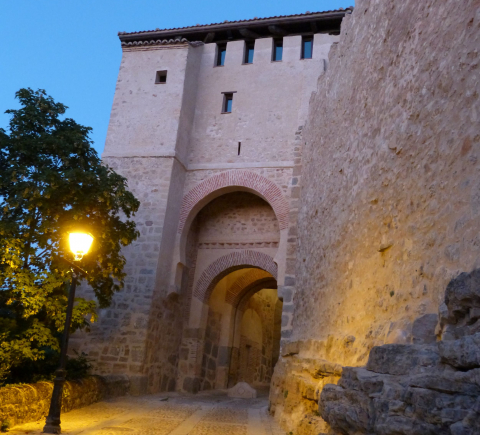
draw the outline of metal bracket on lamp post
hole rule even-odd
[[[43,433],[57,434],[61,434],[61,422],[60,418],[62,403],[63,389],[65,381],[66,369],[65,371],[69,336],[69,332],[71,321],[78,275],[87,275],[87,273],[79,267],[62,257],[60,258],[72,267],[72,280],[69,293],[68,300],[65,324],[63,333],[59,367],[56,372],[56,376],[54,380],[54,386],[52,394],[49,412],[43,429]]]

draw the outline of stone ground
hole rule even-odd
[[[206,394],[184,395],[177,393],[169,393],[136,397],[122,397],[99,402],[92,405],[63,414],[62,419],[62,433],[89,435],[208,435],[285,435],[285,433],[267,413],[268,397],[264,391],[257,399],[236,399],[228,398],[225,392],[218,391]],[[41,434],[44,424],[44,420],[13,427],[10,432],[14,434]]]

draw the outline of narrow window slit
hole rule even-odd
[[[250,42],[245,41],[244,54],[244,64],[253,64],[254,50],[255,41]]]
[[[232,112],[233,98],[233,93],[224,93],[223,102],[222,113],[230,113]]]
[[[310,59],[312,58],[313,46],[313,37],[309,36],[305,36],[303,37],[302,38],[302,48],[301,59]]]
[[[156,73],[155,84],[165,84],[167,80],[167,71],[165,70],[161,71],[157,71]]]
[[[226,43],[221,43],[223,44],[217,44],[216,62],[216,66],[224,66],[225,62],[225,60],[227,45]]]
[[[282,61],[283,55],[283,38],[279,38],[281,39],[274,39],[273,41],[272,60],[273,61]]]
[[[241,142],[238,142],[238,157],[240,155],[241,149]]]

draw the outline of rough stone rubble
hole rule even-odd
[[[389,344],[372,348],[365,368],[345,367],[337,385],[329,384],[324,387],[319,401],[319,412],[332,428],[331,434],[376,434],[387,435],[400,434],[437,435],[441,434],[472,435],[480,433],[480,269],[469,274],[463,273],[448,285],[444,302],[441,306],[437,331],[442,337],[441,341],[435,342],[435,336],[430,328],[425,329],[419,326],[416,336],[416,344]]]

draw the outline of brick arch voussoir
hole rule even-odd
[[[178,233],[181,234],[189,216],[197,203],[215,191],[227,187],[231,187],[235,186],[247,188],[257,192],[268,202],[274,211],[278,221],[280,230],[284,229],[288,227],[288,217],[289,209],[287,201],[282,191],[278,185],[261,175],[251,171],[245,170],[233,170],[217,174],[201,182],[189,191],[184,197],[182,203],[178,228]]]
[[[251,267],[261,269],[267,272],[277,280],[277,265],[271,256],[260,252],[248,250],[244,250],[231,253],[221,257],[213,262],[204,270],[195,287],[193,295],[203,302],[208,301],[215,285],[224,277],[233,271],[247,267]]]

